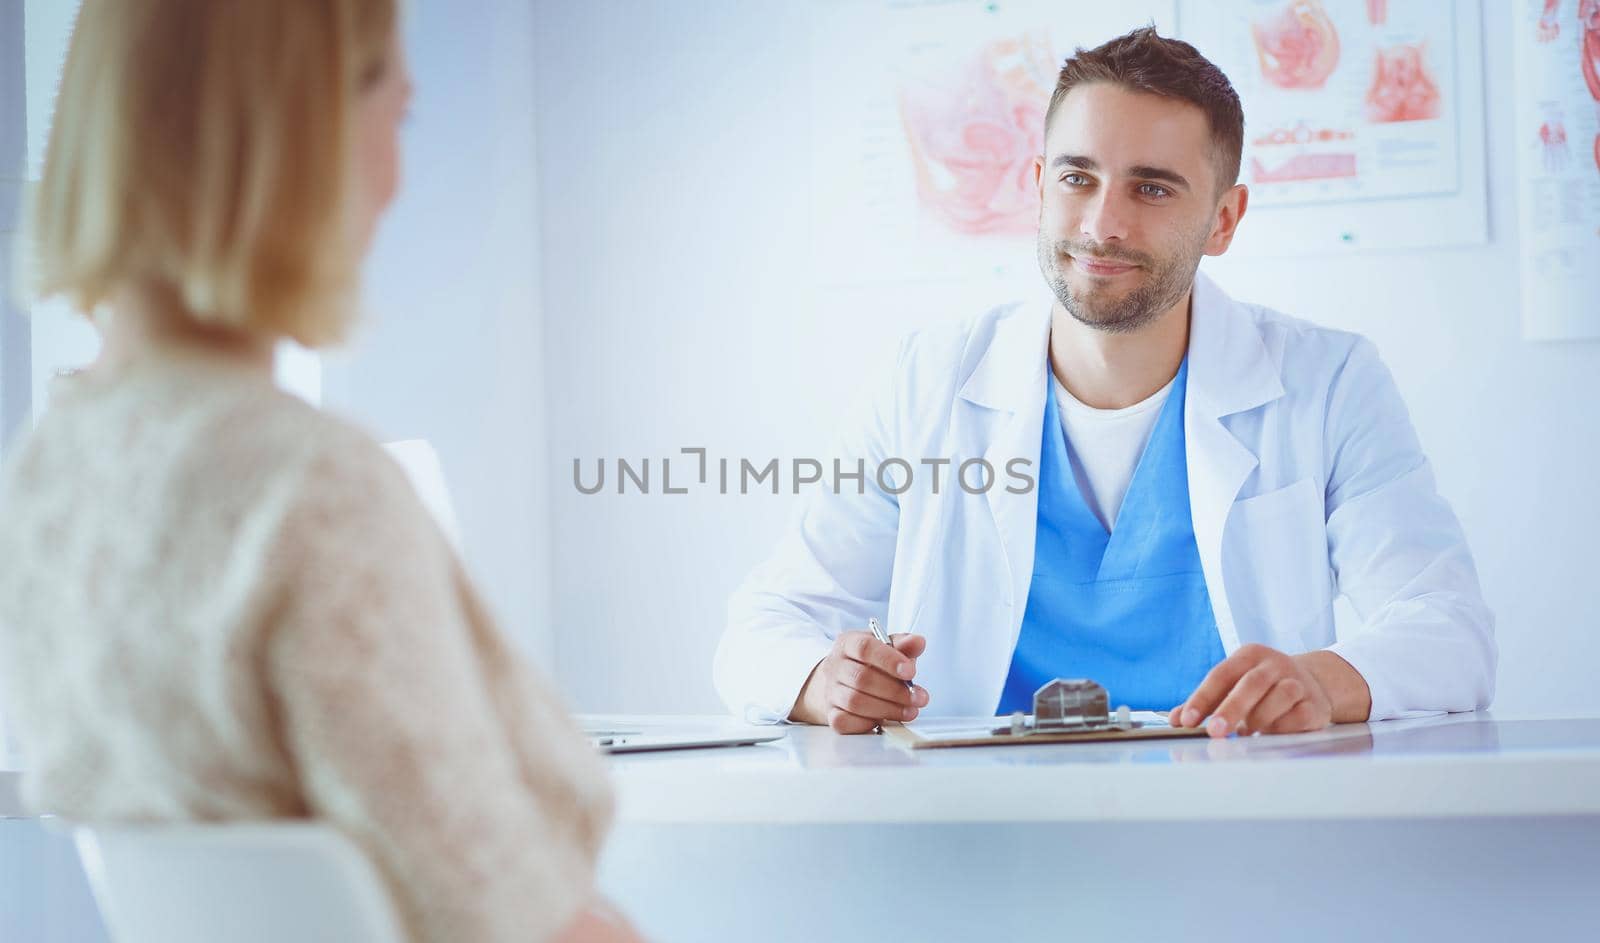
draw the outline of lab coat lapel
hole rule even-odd
[[[995,471],[997,482],[984,495],[999,534],[1009,578],[1007,599],[1010,604],[1010,637],[1005,640],[1007,653],[1015,645],[1015,634],[1020,627],[1033,571],[1041,439],[1045,405],[1050,319],[1050,304],[1028,302],[998,321],[986,352],[960,389],[959,397],[966,402],[975,434],[966,440],[983,448],[983,457]],[[1028,461],[1027,473],[1036,484],[1020,495],[1006,489],[1017,481],[1007,474],[1007,464],[1018,458]]]
[[[1224,418],[1269,403],[1285,394],[1277,366],[1272,360],[1253,319],[1206,276],[1197,274],[1192,295],[1189,349],[1189,374],[1184,416],[1192,524],[1222,643],[1230,654],[1239,647],[1239,638],[1221,572],[1222,546],[1228,515],[1244,482],[1258,465],[1258,457],[1225,426]]]

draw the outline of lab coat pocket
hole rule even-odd
[[[1311,636],[1317,636],[1332,601],[1332,578],[1328,555],[1322,492],[1313,478],[1303,478],[1285,487],[1235,502],[1229,517],[1223,555],[1224,580],[1241,642],[1258,642],[1295,653],[1311,646]]]

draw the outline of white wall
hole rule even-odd
[[[29,331],[13,292],[11,268],[5,264],[15,242],[15,232],[26,162],[26,115],[24,74],[21,59],[24,6],[20,0],[0,0],[0,455],[16,429],[25,424]],[[3,716],[0,712],[0,769],[9,768],[16,748]],[[4,701],[4,692],[0,690],[0,702]]]
[[[367,318],[349,350],[324,357],[323,402],[328,409],[356,418],[385,440],[428,439],[438,451],[460,523],[467,562],[503,625],[519,646],[541,662],[551,658],[542,588],[549,569],[543,517],[544,435],[539,389],[544,360],[539,331],[539,254],[534,156],[532,20],[531,5],[514,0],[459,4],[436,0],[411,0],[406,30],[416,90],[404,144],[405,177],[400,196],[381,228],[367,271]]]
[[[580,708],[592,710],[716,710],[708,669],[730,590],[772,546],[793,504],[789,496],[577,494],[570,460],[673,455],[683,446],[706,446],[714,456],[788,457],[818,451],[861,376],[887,367],[895,339],[908,330],[1017,297],[1017,287],[958,282],[819,288],[810,271],[809,135],[829,132],[828,115],[811,114],[807,9],[798,4],[549,2],[537,5],[538,130],[549,443],[547,462],[554,541],[552,615],[558,676]],[[1587,589],[1600,508],[1591,468],[1600,458],[1588,381],[1600,366],[1600,345],[1525,343],[1519,338],[1509,5],[1483,5],[1492,242],[1477,248],[1266,261],[1215,259],[1206,266],[1234,295],[1373,337],[1397,376],[1445,493],[1464,520],[1498,624],[1502,651],[1498,706],[1508,710],[1592,711],[1600,707],[1592,679],[1600,650]]]
[[[833,417],[868,370],[881,369],[897,335],[930,318],[963,313],[981,299],[947,303],[940,298],[961,286],[912,286],[900,293],[820,291],[810,278],[808,14],[799,4],[547,3],[538,6],[539,156],[543,238],[552,534],[561,549],[554,557],[552,606],[558,676],[578,709],[720,711],[710,683],[710,664],[730,591],[775,539],[792,504],[789,496],[578,494],[572,483],[572,459],[661,459],[687,447],[706,447],[712,456],[788,459],[821,451]]]

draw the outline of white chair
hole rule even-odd
[[[350,841],[329,827],[308,823],[202,825],[77,826],[72,832],[103,921],[114,943],[402,943],[405,937],[385,887],[364,854]]]
[[[385,448],[406,474],[424,507],[431,512],[446,537],[458,554],[462,551],[459,525],[437,452],[427,440],[413,439],[385,443]]]

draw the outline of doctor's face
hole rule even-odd
[[[1191,286],[1201,255],[1224,251],[1244,202],[1243,187],[1234,187],[1220,199],[1223,206],[1236,199],[1239,211],[1231,221],[1219,217],[1219,193],[1206,114],[1192,104],[1099,82],[1075,88],[1060,102],[1047,132],[1044,155],[1035,161],[1041,204],[1037,253],[1042,273],[1066,311],[1082,323],[1111,333],[1135,332],[1181,302]]]

